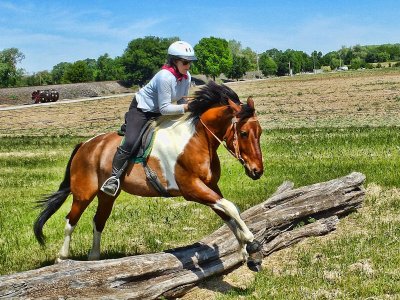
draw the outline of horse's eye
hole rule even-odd
[[[243,137],[243,138],[248,136],[248,133],[245,131],[240,131],[240,136]]]

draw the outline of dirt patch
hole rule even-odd
[[[258,113],[264,128],[330,127],[365,126],[395,126],[399,124],[400,104],[400,69],[396,72],[357,72],[345,74],[329,74],[305,75],[297,77],[291,77],[271,79],[240,83],[229,85],[243,98],[253,95]]]
[[[248,96],[253,95],[259,119],[264,129],[284,128],[317,127],[381,126],[399,126],[400,114],[400,68],[396,71],[384,72],[356,72],[343,74],[328,74],[306,75],[294,77],[276,78],[228,83],[244,102]],[[132,96],[119,96],[113,98],[72,103],[65,102],[50,106],[36,105],[32,107],[10,111],[0,111],[0,136],[9,135],[62,135],[67,134],[85,136],[91,136],[119,128],[124,119],[124,115],[129,106]],[[192,93],[200,87],[191,88]]]
[[[44,86],[38,86],[14,88],[8,88],[0,89],[0,105],[4,106],[15,105],[29,104],[33,103],[31,96],[32,92],[36,90],[53,89],[58,91],[60,95],[60,100],[65,99],[74,99],[81,98],[105,96],[132,92],[133,90],[122,85],[121,82],[115,81],[108,81],[104,82],[96,82],[84,83],[68,84]]]

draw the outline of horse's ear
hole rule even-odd
[[[228,97],[228,101],[229,105],[233,110],[235,114],[239,113],[241,110],[241,106],[238,104],[237,104],[230,99]]]
[[[249,98],[248,96],[247,102],[248,106],[252,108],[253,110],[254,108],[254,101],[252,96],[250,96]]]

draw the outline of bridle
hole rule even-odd
[[[237,124],[239,121],[238,119],[235,115],[232,119],[232,126],[229,128],[234,131],[233,134],[233,142],[234,152],[229,149],[226,143],[226,139],[225,137],[223,141],[211,131],[202,120],[200,117],[200,121],[202,124],[213,137],[221,144],[225,147],[225,149],[243,165],[245,165],[245,162],[241,155],[239,146],[238,137]],[[246,122],[256,122],[259,120],[254,116],[249,118]]]

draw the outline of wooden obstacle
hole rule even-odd
[[[238,252],[237,240],[227,226],[223,226],[197,243],[182,248],[172,249],[164,252],[98,261],[79,261],[67,260],[62,263],[33,270],[0,277],[0,298],[80,298],[133,299],[155,299],[161,296],[172,298],[180,296],[203,280],[214,275],[228,272],[242,264],[242,257]],[[298,242],[307,237],[323,235],[335,230],[339,218],[348,214],[361,206],[366,192],[362,185],[365,179],[362,173],[352,173],[344,177],[295,189],[292,183],[286,182],[279,187],[275,194],[264,202],[249,209],[241,214],[244,220],[256,237],[262,244],[262,252],[264,256]]]

